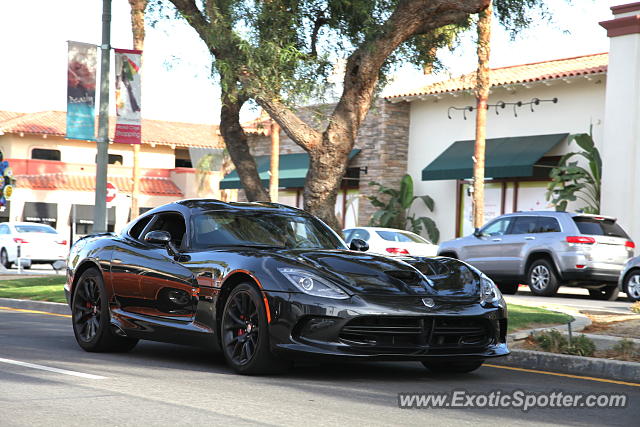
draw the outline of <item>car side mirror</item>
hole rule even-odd
[[[478,238],[482,237],[482,234],[479,228],[475,228],[473,234],[474,236]]]
[[[367,242],[361,239],[356,238],[351,240],[349,247],[351,250],[360,251],[366,251],[370,248]]]
[[[171,236],[169,232],[165,231],[155,230],[157,231],[151,231],[145,235],[144,240],[145,242],[153,244],[157,244],[165,246],[171,241]]]
[[[145,235],[144,240],[145,242],[153,244],[161,245],[167,248],[167,250],[171,256],[175,257],[178,253],[178,250],[173,242],[172,242],[170,233],[166,231],[158,230],[154,230],[156,231],[151,231]]]

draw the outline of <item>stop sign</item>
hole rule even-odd
[[[118,191],[117,187],[111,183],[107,181],[106,187],[107,191],[106,198],[106,202],[109,203],[113,201],[117,195]]]

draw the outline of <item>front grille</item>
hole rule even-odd
[[[364,316],[349,321],[340,331],[339,338],[343,343],[356,347],[360,350],[382,353],[388,352],[399,353],[413,353],[417,352],[430,353],[468,351],[484,347],[490,343],[493,335],[489,321],[483,318],[414,317],[376,316]]]

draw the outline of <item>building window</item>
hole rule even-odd
[[[181,167],[182,168],[193,168],[189,151],[188,149],[175,149],[175,167],[177,168]]]
[[[31,159],[59,161],[61,160],[61,154],[60,150],[53,149],[33,148],[31,154]]]
[[[108,154],[108,164],[113,165],[123,165],[123,156],[118,154]],[[95,158],[95,163],[97,163],[97,154]]]

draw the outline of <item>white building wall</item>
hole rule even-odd
[[[527,88],[518,85],[511,93],[504,88],[494,88],[488,103],[528,101],[535,97],[542,99],[558,98],[558,104],[544,103],[535,107],[533,113],[528,105],[517,109],[518,117],[514,117],[511,106],[499,111],[499,116],[491,107],[487,120],[487,138],[493,138],[560,133],[586,133],[593,124],[594,139],[598,148],[602,150],[605,88],[605,76],[599,75],[586,78],[579,78],[538,83]],[[416,195],[429,195],[435,200],[435,211],[431,214],[419,202],[414,205],[419,216],[424,215],[433,217],[441,231],[441,242],[455,237],[456,211],[456,181],[421,181],[421,171],[455,141],[475,139],[475,113],[467,113],[467,121],[463,120],[463,111],[451,111],[452,120],[447,119],[447,111],[449,107],[475,106],[475,98],[470,94],[444,94],[439,97],[427,97],[424,101],[412,101],[409,140],[408,173],[413,177]],[[560,155],[578,148],[574,145],[563,144],[548,155]]]

